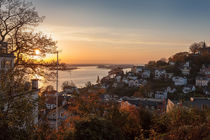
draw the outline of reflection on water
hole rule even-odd
[[[89,81],[94,84],[96,83],[97,77],[98,75],[100,79],[108,75],[108,73],[109,69],[104,69],[98,68],[95,66],[85,66],[83,67],[78,67],[78,69],[70,71],[59,71],[59,91],[61,91],[63,82],[68,81],[73,81],[74,84],[78,87],[84,87],[87,82]],[[45,86],[50,85],[56,87],[56,80],[52,81],[51,81],[41,85]],[[124,71],[128,71],[131,69],[124,69]]]
[[[78,69],[70,71],[59,71],[59,92],[62,88],[62,86],[63,82],[68,81],[73,81],[74,84],[78,87],[84,87],[87,82],[89,81],[94,84],[96,83],[97,77],[98,75],[101,78],[107,75],[109,70],[107,69],[100,69],[95,66],[90,66],[86,67],[78,67]],[[44,86],[51,85],[55,87],[56,87],[56,80],[54,80],[44,84]]]

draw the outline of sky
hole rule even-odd
[[[125,64],[144,64],[151,60],[156,60],[169,57],[177,52],[184,51],[188,51],[191,44],[195,42],[204,41],[208,44],[210,40],[210,7],[209,9],[210,1],[208,0],[31,0],[36,8],[40,15],[46,17],[43,23],[37,28],[40,30],[49,35],[58,42],[58,48],[61,52],[60,56],[62,61],[71,64]]]

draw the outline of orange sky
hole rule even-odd
[[[60,57],[63,62],[74,64],[79,63],[93,64],[100,63],[142,64],[146,63],[150,60],[156,60],[162,58],[167,58],[175,53],[182,51],[188,51],[189,46],[194,42],[205,41],[208,43],[210,34],[209,2],[201,2],[196,0],[192,0],[191,2],[180,0],[172,1],[160,0],[162,1],[152,0],[147,1],[145,0],[64,0],[31,0],[34,4],[40,15],[46,16],[44,23],[39,26],[38,29],[51,36],[58,42],[58,47],[61,52]]]
[[[156,39],[155,36],[150,35],[144,31],[141,32],[145,34],[142,37],[134,31],[124,30],[120,30],[100,28],[89,28],[75,27],[59,26],[47,25],[43,24],[37,29],[46,33],[54,39],[58,41],[58,49],[61,50],[60,57],[63,62],[74,64],[82,63],[83,64],[97,64],[101,63],[106,64],[142,64],[146,63],[150,60],[156,60],[162,58],[167,58],[173,54],[180,51],[188,51],[189,42],[175,43],[177,42],[167,42],[163,40]],[[152,41],[151,41],[146,38],[148,36]],[[172,38],[167,38],[170,40]]]

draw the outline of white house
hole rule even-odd
[[[12,54],[8,53],[8,46],[6,42],[0,42],[0,70],[6,71],[14,67],[14,60],[15,56]]]
[[[167,98],[167,94],[169,94],[165,91],[156,91],[155,95],[155,99],[166,99]]]
[[[128,79],[124,77],[122,80],[123,83],[128,84]]]
[[[131,70],[132,72],[137,74],[143,71],[144,67],[145,66],[134,66]]]
[[[203,86],[208,86],[208,82],[209,82],[208,78],[204,77],[196,77],[196,86],[205,87]]]
[[[188,61],[184,64],[183,65],[180,69],[183,75],[189,75],[190,73],[190,62]]]
[[[136,87],[140,86],[140,84],[138,80],[129,80],[128,84],[130,88],[131,87]]]
[[[182,74],[185,75],[189,75],[190,73],[190,67],[182,67],[181,70]]]
[[[173,77],[172,80],[174,83],[174,85],[179,86],[186,85],[187,83],[187,78],[183,77],[175,76],[177,77]]]
[[[183,91],[182,89],[183,93],[186,93],[184,94],[192,92],[196,90],[195,86],[187,86],[183,87]]]
[[[166,90],[166,92],[171,93],[177,92],[176,91],[176,89],[174,88],[172,89],[171,87],[167,87]]]
[[[167,70],[155,70],[155,78],[158,79],[162,77],[165,77],[166,71]]]
[[[205,68],[204,64],[200,70],[200,73],[206,76],[210,82],[210,65],[206,67]]]
[[[170,61],[169,64],[169,65],[173,65],[171,66],[175,65],[175,62]]]
[[[142,78],[150,78],[150,74],[151,74],[150,70],[144,70],[144,72],[142,74]]]
[[[174,73],[166,73],[166,78],[167,78],[171,79],[174,75]]]
[[[128,76],[127,78],[131,80],[137,80],[139,78],[136,76]]]
[[[186,67],[190,67],[190,62],[188,61],[182,66]]]
[[[118,83],[121,82],[121,76],[116,76],[115,78]]]

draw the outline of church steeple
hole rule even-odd
[[[206,48],[207,47],[205,41],[206,40],[204,40],[202,48]]]

